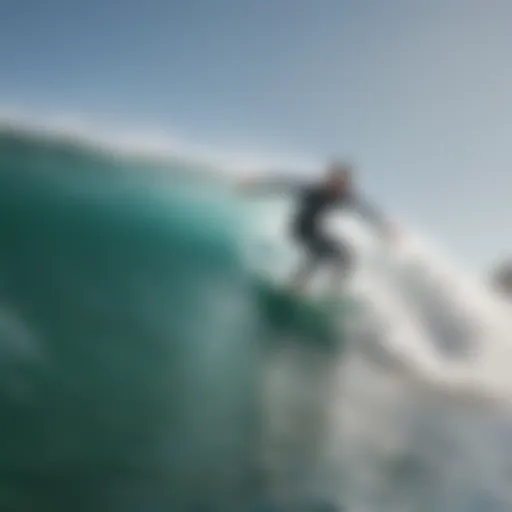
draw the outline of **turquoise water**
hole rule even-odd
[[[250,472],[250,456],[257,420],[255,377],[259,365],[255,316],[242,302],[250,300],[246,283],[247,272],[239,256],[231,206],[219,196],[207,204],[193,187],[193,179],[170,166],[164,174],[156,164],[142,167],[117,155],[81,148],[60,140],[44,140],[10,132],[0,134],[0,321],[1,343],[0,503],[2,510],[95,510],[150,510],[150,504],[172,506],[207,503],[211,506],[237,501]]]
[[[263,247],[250,233],[253,220],[249,205],[236,198],[211,168],[177,160],[165,162],[122,154],[60,137],[35,135],[3,128],[0,137],[0,511],[158,512],[163,511],[310,511],[325,510],[497,512],[510,511],[511,421],[504,406],[478,406],[458,399],[448,385],[457,375],[449,364],[466,354],[453,345],[477,344],[472,337],[481,336],[481,354],[498,342],[504,351],[498,362],[506,362],[508,333],[501,343],[484,314],[461,315],[447,274],[436,280],[428,272],[412,284],[403,270],[385,271],[391,287],[380,297],[378,285],[365,300],[363,314],[346,337],[345,315],[331,315],[317,302],[299,303],[253,270],[270,269],[276,258],[284,268],[292,266],[266,237],[261,267],[248,257]],[[478,352],[468,364],[470,383],[496,379],[507,366],[479,365]],[[438,355],[440,376],[430,371],[430,359],[415,354],[425,336]],[[337,357],[346,340],[352,357]],[[407,299],[395,308],[392,291]],[[388,350],[395,345],[404,351],[405,359]],[[419,323],[408,331],[408,319]],[[471,331],[476,321],[484,331]]]
[[[177,161],[164,164],[121,155],[57,138],[30,135],[5,129],[0,134],[0,411],[0,509],[5,510],[120,510],[125,511],[178,510],[238,510],[260,492],[256,455],[262,419],[259,385],[263,354],[283,333],[267,318],[266,298],[254,284],[254,274],[242,255],[244,208],[217,179],[206,180],[207,170]]]

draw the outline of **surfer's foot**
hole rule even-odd
[[[299,295],[304,295],[305,292],[307,288],[308,282],[307,280],[303,278],[299,278],[292,281],[291,285],[291,289],[292,293]]]
[[[293,284],[291,288],[292,293],[299,296],[303,296],[305,293],[306,287],[302,285]]]

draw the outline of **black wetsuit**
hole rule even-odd
[[[321,224],[326,213],[335,208],[347,208],[355,210],[373,224],[380,226],[382,222],[381,216],[367,203],[349,193],[335,195],[326,188],[321,186],[302,187],[299,191],[298,210],[292,222],[292,235],[294,239],[306,248],[312,263],[316,263],[322,260],[328,259],[344,265],[350,264],[351,260],[350,251],[347,245],[328,236],[322,228]]]
[[[279,180],[262,186],[272,192],[287,192],[297,198],[298,208],[291,224],[291,234],[294,240],[307,250],[309,265],[315,265],[322,261],[329,260],[344,266],[349,266],[352,260],[350,248],[346,244],[338,240],[334,240],[325,233],[322,227],[323,216],[333,209],[348,208],[357,212],[377,228],[382,228],[384,224],[383,217],[372,205],[360,198],[350,193],[334,194],[326,187],[321,184],[317,185],[306,185],[285,180]]]

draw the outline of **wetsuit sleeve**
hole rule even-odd
[[[308,185],[298,180],[294,180],[293,178],[282,178],[278,177],[273,179],[266,179],[251,183],[249,188],[252,193],[259,195],[265,195],[288,194],[295,195],[302,194],[308,187]]]
[[[355,211],[366,221],[376,228],[380,230],[385,228],[387,224],[386,220],[383,214],[373,204],[366,200],[360,197],[353,197],[350,202],[353,209]]]

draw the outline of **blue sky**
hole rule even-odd
[[[497,258],[512,252],[512,235],[509,228],[512,211],[512,3],[504,1],[444,0],[166,0],[4,0],[0,4],[0,104],[77,113],[134,127],[139,124],[179,133],[189,139],[233,149],[275,154],[291,154],[320,161],[332,155],[347,155],[360,166],[363,184],[377,200],[441,242],[450,252],[473,268],[485,268]]]

